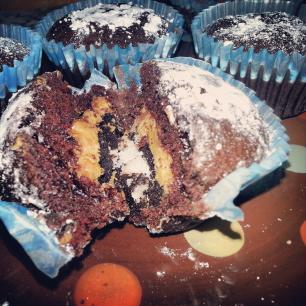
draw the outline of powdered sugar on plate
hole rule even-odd
[[[193,262],[193,267],[195,270],[206,269],[210,267],[210,265],[208,262],[200,261],[195,253],[192,248],[188,248],[188,249],[184,251],[172,249],[166,246],[164,246],[159,249],[160,253],[166,256],[171,258],[172,260],[179,259],[186,259],[192,262]]]

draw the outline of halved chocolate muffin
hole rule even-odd
[[[88,93],[74,94],[66,83],[61,80],[61,75],[57,72],[43,74],[25,88],[14,95],[1,119],[0,128],[0,172],[1,200],[15,201],[27,206],[32,215],[54,232],[61,246],[74,255],[80,255],[84,247],[91,239],[91,232],[96,228],[101,228],[115,220],[122,220],[130,212],[121,193],[110,181],[106,184],[100,184],[98,178],[104,171],[100,164],[100,157],[97,139],[92,118],[80,119],[90,112],[85,110],[89,109],[94,95],[104,97],[106,88],[95,86]],[[93,102],[94,107],[103,108],[104,99],[100,98]],[[90,165],[96,166],[99,172],[96,176]]]
[[[129,220],[139,225],[146,225],[150,232],[154,233],[179,231],[184,230],[209,217],[212,213],[210,208],[205,201],[205,196],[214,185],[229,173],[240,167],[247,167],[254,162],[258,162],[267,154],[269,147],[268,143],[269,136],[266,130],[265,125],[256,108],[244,93],[207,71],[187,65],[173,62],[152,61],[143,64],[140,71],[142,87],[137,97],[133,97],[132,104],[128,101],[124,101],[116,107],[120,122],[124,123],[124,127],[131,139],[144,154],[152,171],[153,177],[149,183],[143,178],[131,192],[130,187],[136,182],[132,180],[124,182],[128,202],[131,210]],[[117,104],[121,99],[115,99]],[[144,172],[146,167],[141,166]]]

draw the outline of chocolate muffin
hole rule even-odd
[[[88,78],[95,68],[113,79],[113,69],[116,65],[127,64],[133,64],[156,58],[165,58],[173,55],[183,34],[184,17],[174,9],[166,4],[154,1],[132,0],[128,3],[119,3],[115,0],[87,0],[71,4],[50,12],[37,24],[36,28],[42,38],[44,50],[51,62],[60,67],[71,84],[77,87],[82,87],[84,81]]]
[[[60,242],[71,245],[78,255],[90,239],[90,232],[95,228],[101,228],[114,220],[122,220],[129,213],[129,220],[137,225],[147,226],[151,233],[174,232],[186,229],[213,214],[205,203],[205,194],[220,180],[238,167],[246,167],[264,157],[268,149],[268,138],[263,122],[256,109],[242,92],[227,84],[220,78],[197,68],[171,62],[151,62],[144,64],[141,70],[142,86],[140,93],[136,86],[121,91],[95,86],[87,93],[73,94],[57,73],[46,73],[14,96],[1,121],[1,199],[20,202],[30,207],[38,218],[43,218],[49,227],[55,229]]]
[[[247,167],[254,162],[260,161],[267,153],[269,149],[269,136],[266,131],[265,126],[256,109],[247,96],[240,91],[209,72],[188,65],[172,62],[152,61],[143,64],[140,71],[142,86],[138,99],[133,98],[134,104],[123,102],[119,106],[118,117],[123,122],[132,140],[143,153],[148,163],[146,174],[150,168],[154,179],[136,181],[136,186],[131,192],[130,187],[134,185],[136,180],[127,180],[123,183],[130,209],[129,220],[138,225],[145,225],[151,233],[172,232],[184,230],[200,222],[213,214],[208,204],[205,200],[205,196],[214,185],[228,174],[240,167]],[[137,163],[140,169],[146,168]]]
[[[91,239],[91,232],[96,228],[101,228],[115,220],[122,220],[129,211],[122,195],[112,183],[100,184],[92,171],[88,170],[92,164],[97,166],[99,173],[103,173],[103,167],[99,164],[100,156],[97,148],[95,129],[90,117],[85,120],[79,118],[86,113],[92,102],[95,108],[103,108],[105,91],[104,87],[94,87],[90,92],[81,94],[73,94],[67,84],[61,80],[61,75],[57,72],[44,74],[36,79],[26,87],[13,96],[0,122],[0,192],[2,200],[17,202],[28,207],[28,212],[55,234],[61,247],[73,257],[81,254],[84,248]],[[91,101],[96,94],[102,97]]]
[[[14,64],[14,60],[16,60],[21,61],[24,57],[30,53],[30,52],[29,48],[14,39],[12,39],[4,37],[0,37],[0,72],[3,71],[3,65],[6,65],[12,68]]]
[[[104,228],[110,222],[127,220],[137,226],[146,226],[151,234],[172,233],[188,229],[213,216],[218,215],[217,207],[206,198],[212,188],[225,177],[237,169],[247,167],[266,158],[270,153],[271,135],[257,109],[246,94],[209,72],[189,65],[167,61],[150,61],[143,64],[140,71],[141,87],[133,83],[129,88],[118,90],[112,87],[94,85],[81,90],[71,89],[61,78],[61,74],[57,72],[44,74],[13,96],[0,122],[0,199],[9,202],[15,202],[27,207],[27,214],[41,223],[41,231],[52,232],[56,238],[57,245],[71,258],[82,254],[84,247],[90,242],[92,230]],[[227,208],[234,216],[234,207]]]
[[[236,1],[213,6],[208,9],[204,10],[195,17],[192,24],[192,29],[196,53],[206,61],[228,73],[255,91],[259,98],[267,101],[268,105],[272,107],[277,115],[283,118],[292,117],[306,110],[305,70],[306,58],[306,24],[300,18],[295,16],[297,3],[293,2],[249,1]]]
[[[103,4],[101,3],[94,6],[71,12],[55,22],[48,32],[46,36],[48,40],[55,40],[55,42],[61,42],[65,45],[72,44],[77,48],[83,45],[89,51],[90,45],[94,45],[95,47],[99,47],[105,43],[111,49],[114,45],[118,45],[122,48],[126,48],[130,44],[136,46],[141,43],[154,43],[155,39],[166,34],[169,23],[166,20],[154,13],[153,9],[144,8],[128,4]]]

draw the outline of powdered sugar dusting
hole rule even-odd
[[[148,22],[144,25],[144,29],[147,35],[152,35],[157,36],[158,31],[161,29],[163,23],[162,18],[155,14],[153,10],[130,5],[131,4],[123,4],[118,6],[109,4],[101,4],[101,3],[92,7],[86,8],[82,10],[75,11],[70,14],[71,20],[71,29],[80,33],[85,34],[89,34],[90,30],[90,23],[94,22],[101,26],[108,26],[110,30],[114,31],[118,28],[127,28],[127,36],[128,34],[128,28],[135,23],[139,23],[140,16],[144,13],[148,13]]]
[[[32,92],[27,91],[28,85],[25,89],[13,95],[10,101],[8,106],[3,114],[1,118],[0,125],[0,148],[4,147],[4,143],[7,139],[14,139],[18,133],[24,132],[30,135],[32,134],[32,127],[36,128],[40,126],[42,118],[45,115],[43,114],[35,116],[35,120],[31,121],[31,126],[24,126],[20,127],[21,122],[26,116],[35,111],[35,108],[32,103]]]
[[[114,163],[115,168],[121,168],[122,172],[125,174],[139,173],[143,173],[148,176],[151,174],[150,169],[148,164],[144,157],[142,152],[138,148],[134,142],[130,140],[125,136],[120,143],[118,149],[110,151],[113,157]]]
[[[28,54],[29,54],[30,50],[25,46],[21,43],[15,40],[8,38],[4,37],[0,37],[0,70],[1,72],[4,64],[11,66],[12,66],[14,62],[14,59],[21,60]]]
[[[247,49],[253,47],[257,53],[260,49],[267,49],[271,52],[274,53],[281,50],[289,54],[295,51],[305,54],[306,50],[306,26],[300,18],[286,14],[278,12],[276,13],[252,14],[232,16],[227,16],[216,21],[206,29],[207,33],[220,40],[224,40],[225,44],[233,43],[236,47],[243,46]]]
[[[40,125],[43,114],[36,116],[30,126],[21,126],[22,120],[29,114],[35,110],[35,109],[32,103],[32,92],[28,92],[28,85],[25,89],[13,95],[6,110],[3,114],[0,123],[0,172],[2,177],[2,181],[5,181],[5,176],[11,176],[9,172],[12,171],[12,166],[14,163],[16,156],[12,150],[9,147],[13,145],[17,134],[21,133],[32,134],[32,127],[39,127]],[[45,206],[45,203],[38,197],[38,189],[34,186],[27,186],[23,184],[22,179],[23,175],[22,170],[15,165],[12,176],[13,180],[12,184],[14,185],[13,192],[14,196],[25,204],[31,204],[41,208]]]
[[[174,259],[177,255],[174,250],[169,248],[165,246],[161,248],[160,251],[162,254],[171,258]]]
[[[142,152],[140,151],[135,143],[127,137],[123,137],[119,144],[118,148],[110,151],[115,168],[119,170],[122,174],[128,177],[127,183],[131,191],[131,195],[136,203],[138,203],[147,197],[146,193],[149,187],[149,182],[151,178],[152,174],[148,164]],[[132,183],[137,179],[137,184]]]
[[[211,140],[212,134],[207,128],[206,122],[208,118],[218,121],[228,121],[235,130],[250,139],[259,143],[257,155],[262,156],[262,149],[266,147],[263,135],[259,132],[263,126],[263,122],[259,115],[257,110],[250,100],[243,92],[224,81],[220,78],[207,71],[203,71],[202,69],[179,63],[169,62],[156,62],[161,71],[161,76],[159,88],[160,92],[168,97],[175,118],[177,123],[182,130],[188,134],[189,139],[197,158],[197,163],[200,165],[211,158],[212,154],[222,148],[222,144],[218,143],[212,148],[207,147],[207,143]],[[214,127],[218,130],[218,124]]]

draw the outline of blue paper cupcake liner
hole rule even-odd
[[[0,201],[0,219],[3,223],[9,232],[19,243],[38,269],[51,278],[53,278],[57,276],[61,267],[63,266],[73,258],[73,254],[67,251],[61,247],[54,232],[47,227],[44,223],[45,222],[37,220],[31,210],[19,203]],[[107,87],[108,88],[114,85],[108,78],[97,71],[93,71],[90,79],[86,81],[82,89],[72,88],[73,93],[80,93],[84,91],[88,91],[95,84]]]
[[[236,0],[232,2],[221,3],[204,10],[193,19],[191,28],[193,37],[195,51],[198,57],[208,62],[244,82],[258,93],[261,99],[266,99],[270,106],[272,106],[278,115],[282,117],[288,117],[306,111],[305,94],[306,72],[306,57],[296,52],[288,55],[281,51],[279,51],[274,54],[270,53],[265,49],[255,54],[253,47],[244,52],[243,47],[237,48],[217,40],[203,32],[204,28],[220,18],[231,15],[241,15],[249,13],[276,12],[284,12],[295,15],[299,2],[263,0]],[[305,20],[306,16],[306,10],[300,10],[300,17]],[[266,91],[262,91],[262,87],[267,87]],[[300,91],[298,95],[294,93],[298,90]],[[282,91],[282,96],[278,95]]]
[[[217,4],[219,2],[216,0],[170,0],[170,3],[175,6],[188,10],[192,12],[199,12],[204,9],[209,7],[209,6]]]
[[[244,92],[249,97],[251,101],[257,108],[260,115],[264,121],[271,136],[269,147],[271,152],[258,163],[253,163],[249,168],[239,168],[234,171],[225,177],[220,181],[209,191],[205,197],[205,204],[209,211],[210,217],[217,216],[228,221],[243,220],[243,212],[239,207],[235,206],[233,201],[241,191],[251,184],[259,180],[281,166],[286,161],[289,150],[288,139],[285,129],[281,124],[279,118],[274,114],[272,109],[264,102],[259,99],[252,90],[247,87],[242,83],[236,80],[231,76],[203,61],[185,57],[177,57],[175,58],[157,60],[160,61],[167,61],[181,63],[197,67],[210,72],[220,77],[225,81]],[[118,84],[119,88],[128,88],[133,83],[141,87],[140,70],[142,63],[134,66],[130,65],[122,65],[114,68],[115,78]]]
[[[170,3],[175,6],[189,10],[192,12],[199,12],[209,7],[210,6],[215,5],[221,2],[222,1],[214,0],[170,0]],[[304,1],[302,0],[295,0],[296,8],[302,2]]]
[[[73,74],[78,72],[85,78],[94,68],[104,72],[112,77],[112,68],[117,65],[128,63],[133,64],[155,58],[163,58],[172,56],[176,49],[183,33],[183,29],[184,20],[181,14],[169,6],[155,1],[145,0],[124,0],[120,1],[116,0],[88,0],[68,5],[60,9],[53,11],[44,17],[40,23],[36,27],[37,31],[42,35],[43,47],[48,57],[56,66],[60,67],[64,70],[70,70]],[[91,44],[89,51],[83,46],[76,49],[72,43],[66,46],[61,43],[57,43],[53,40],[49,41],[46,39],[46,35],[54,22],[70,12],[99,4],[99,3],[112,4],[131,3],[137,6],[153,9],[156,14],[169,21],[168,34],[156,39],[154,43],[142,43],[135,47],[130,44],[127,48],[121,48],[117,45],[111,48],[104,44],[98,48]]]
[[[0,73],[0,99],[4,99],[8,92],[16,92],[19,87],[25,86],[28,81],[32,80],[34,76],[38,73],[41,65],[42,45],[40,35],[27,28],[21,26],[15,25],[0,24],[0,37],[5,37],[14,39],[20,42],[26,46],[30,49],[30,53],[21,60],[22,61],[14,60],[14,66],[12,67],[3,64],[3,69]]]

